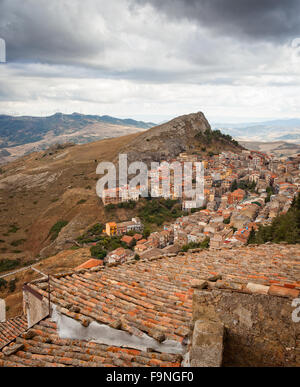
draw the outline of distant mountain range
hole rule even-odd
[[[68,114],[57,113],[48,117],[36,117],[26,116],[16,117],[5,115],[0,115],[0,163],[7,162],[26,154],[44,149],[55,143],[72,142],[76,144],[81,144],[108,138],[117,137],[148,129],[156,125],[150,122],[136,121],[132,119],[122,119],[113,117],[106,115],[101,116],[93,115],[85,115],[77,113]]]
[[[122,119],[106,115],[86,115],[78,113],[69,114],[57,113],[51,116],[46,117],[16,116],[0,115],[0,164],[12,161],[17,158],[35,151],[43,150],[56,143],[61,143],[72,142],[76,144],[82,144],[108,138],[118,137],[129,134],[139,132],[143,132],[148,129],[156,126],[156,124],[151,122],[138,121],[131,119]],[[269,121],[236,124],[224,123],[217,123],[212,125],[212,129],[218,129],[239,141],[262,142],[275,142],[282,141],[296,144],[300,144],[300,119],[284,119]]]
[[[237,140],[248,141],[262,141],[266,142],[281,141],[285,141],[297,143],[300,143],[300,119],[282,119],[278,120],[250,123],[232,124],[228,124],[217,123],[212,125],[214,129],[219,129],[225,133],[229,134]]]
[[[283,141],[270,142],[244,141],[239,141],[239,143],[247,149],[254,150],[269,154],[272,154],[278,157],[286,157],[295,156],[300,153],[300,145],[295,143]]]

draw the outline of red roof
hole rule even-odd
[[[133,237],[126,235],[124,235],[121,240],[123,242],[124,242],[129,245],[133,240]]]
[[[137,244],[138,245],[143,244],[148,241],[146,239],[142,239],[138,241]]]
[[[103,265],[103,261],[96,259],[90,259],[87,261],[75,268],[75,270],[86,269],[87,269],[98,266]]]

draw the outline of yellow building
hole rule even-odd
[[[226,172],[226,177],[230,176],[232,173],[233,172],[231,168],[228,168]]]
[[[108,236],[112,236],[117,234],[117,224],[114,222],[110,222],[106,223],[106,233]]]

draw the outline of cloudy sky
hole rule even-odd
[[[300,0],[109,0],[0,0],[0,37],[6,41],[7,51],[7,64],[0,64],[0,114],[50,115],[58,111],[66,113],[77,112],[129,117],[157,122],[186,113],[203,111],[211,122],[237,122],[270,119],[300,117]]]

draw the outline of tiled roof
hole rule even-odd
[[[181,365],[182,356],[171,354],[162,354],[155,352],[149,352],[100,344],[86,341],[70,339],[63,339],[58,336],[56,324],[48,319],[42,321],[18,338],[11,345],[4,348],[0,352],[0,367],[13,367],[17,366],[22,367],[57,367],[74,366],[78,367],[121,366],[125,366],[137,367],[141,366],[170,367],[177,367]]]
[[[206,279],[221,273],[223,282],[244,284],[253,283],[268,285],[280,285],[289,288],[300,289],[300,258],[299,245],[263,245],[254,247],[247,247],[229,250],[211,251],[207,250],[199,252],[158,259],[134,262],[113,267],[97,268],[51,278],[51,299],[54,304],[58,305],[60,312],[79,321],[84,325],[93,320],[114,327],[117,321],[118,328],[132,334],[142,331],[155,338],[162,333],[166,339],[184,342],[189,330],[189,324],[192,312],[192,297],[191,280],[196,279]],[[46,297],[45,283],[38,282],[29,284],[32,288]],[[71,310],[76,306],[76,313]]]
[[[77,267],[76,266],[75,270],[86,269],[87,269],[98,266],[103,265],[103,261],[96,259],[90,259],[88,260]]]
[[[7,320],[6,322],[0,322],[0,349],[16,338],[19,335],[27,329],[27,321],[24,315]]]
[[[121,240],[123,242],[124,242],[129,245],[133,240],[133,237],[125,235],[124,235]]]

